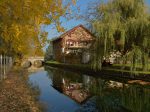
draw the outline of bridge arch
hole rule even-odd
[[[40,67],[41,63],[42,65],[44,61],[44,57],[30,57],[26,58],[23,62],[24,66],[25,64],[30,65],[27,63],[31,63],[31,66]],[[30,67],[29,65],[28,67]],[[38,63],[39,63],[39,64],[38,65]]]
[[[44,62],[44,57],[28,57],[27,60],[31,62],[33,65],[35,61],[39,60]]]

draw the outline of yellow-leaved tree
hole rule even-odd
[[[41,26],[43,25],[47,25],[54,24],[59,31],[63,32],[64,30],[60,23],[60,17],[66,14],[70,8],[69,8],[71,4],[75,4],[75,0],[69,1],[71,0],[20,0],[1,0],[0,3],[0,54],[6,54],[15,57],[21,57],[29,55],[41,55],[42,53],[42,49],[45,45],[45,43],[47,40],[47,33],[41,30]]]

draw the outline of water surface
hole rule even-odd
[[[53,87],[53,80],[51,76],[54,74],[50,73],[46,72],[48,71],[38,71],[40,72],[31,73],[30,77],[29,78],[30,82],[32,82],[35,86],[39,85],[38,86],[40,90],[40,95],[39,100],[46,105],[47,109],[47,112],[73,112],[78,108],[79,108],[80,105],[68,97],[61,93]]]
[[[30,83],[34,84],[34,85],[39,87],[40,90],[40,94],[39,99],[42,103],[46,105],[46,112],[100,112],[98,111],[107,112],[150,112],[150,86],[148,85],[130,84],[126,82],[127,83],[118,82],[111,80],[92,77],[85,74],[81,74],[67,71],[53,68],[48,68],[48,66],[46,70],[35,71],[31,73],[30,72],[29,79]]]

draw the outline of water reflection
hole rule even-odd
[[[79,108],[80,105],[78,104],[68,97],[64,95],[54,88],[53,83],[54,85],[53,78],[53,72],[50,71],[48,72],[41,70],[43,71],[39,71],[34,73],[30,73],[29,78],[29,82],[33,84],[33,86],[38,86],[40,90],[40,94],[39,98],[40,102],[42,102],[45,106],[46,109],[45,112],[75,112],[76,109]],[[59,81],[58,84],[59,86]]]
[[[149,85],[145,86],[136,84],[130,84],[113,81],[108,79],[106,80],[85,75],[62,70],[48,67],[45,71],[33,73],[30,76],[30,81],[33,83],[38,84],[41,91],[40,100],[40,101],[45,102],[48,106],[47,112],[60,112],[64,111],[69,112],[123,112],[149,112],[150,108],[150,87]],[[94,110],[90,109],[94,107]]]
[[[84,86],[85,85],[87,84],[84,84],[85,80],[84,77],[83,77],[80,75],[73,73],[65,71],[58,70],[54,69],[49,70],[51,71],[53,75],[54,76],[50,78],[52,78],[53,86],[56,89],[64,94],[68,96],[74,100],[79,103],[81,103],[85,100],[90,96],[88,92]]]
[[[115,111],[122,112],[149,112],[150,108],[150,88],[139,85],[133,84],[135,85],[130,85],[117,82],[114,83],[117,83],[117,86],[112,86],[112,81],[107,81],[99,79],[94,79],[93,82],[94,82],[91,86],[91,93],[97,96],[97,108],[98,106],[99,110],[102,110],[106,112],[117,112]]]
[[[32,73],[36,72],[40,71],[39,72],[45,69],[43,68],[45,67],[38,67],[40,68],[32,66],[28,68],[27,67],[28,72]]]
[[[133,87],[133,85],[126,88],[122,88],[125,90],[121,93],[120,91],[120,95],[122,95],[120,101],[122,105],[133,112],[149,112],[150,110],[150,88],[143,88],[142,86],[138,85],[134,85]]]

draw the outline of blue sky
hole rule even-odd
[[[146,0],[146,2],[149,6],[150,4],[150,0]]]
[[[74,18],[74,19],[69,20],[69,21],[62,17],[60,20],[61,20],[62,24],[63,27],[67,30],[68,30],[80,24],[84,24],[83,25],[87,23],[83,20]],[[73,12],[74,10],[76,14],[77,13],[79,12],[77,11],[76,7],[80,7],[80,13],[84,13],[87,9],[88,5],[94,1],[98,1],[96,0],[78,0],[76,6],[73,6],[72,8]],[[44,27],[45,31],[49,32],[48,33],[48,38],[50,39],[58,36],[62,33],[58,33],[56,29],[54,29],[53,25],[48,25],[50,26],[45,26],[45,29]]]
[[[80,24],[86,25],[85,24],[87,23],[83,20],[79,19],[74,19],[76,18],[69,20],[64,19],[66,18],[61,18],[62,26],[67,30],[68,30]],[[100,1],[98,0],[77,0],[77,2],[76,6],[73,6],[72,9],[73,10],[77,13],[78,13],[75,7],[80,7],[80,14],[86,12],[87,8],[89,5],[90,4],[95,1]],[[49,32],[48,33],[48,38],[50,39],[58,36],[62,33],[58,33],[57,30],[52,27],[52,25],[48,25],[50,26],[45,26],[44,30],[45,28],[45,31]],[[146,2],[146,4],[150,5],[150,0],[145,0]],[[105,1],[107,0],[103,0]]]

